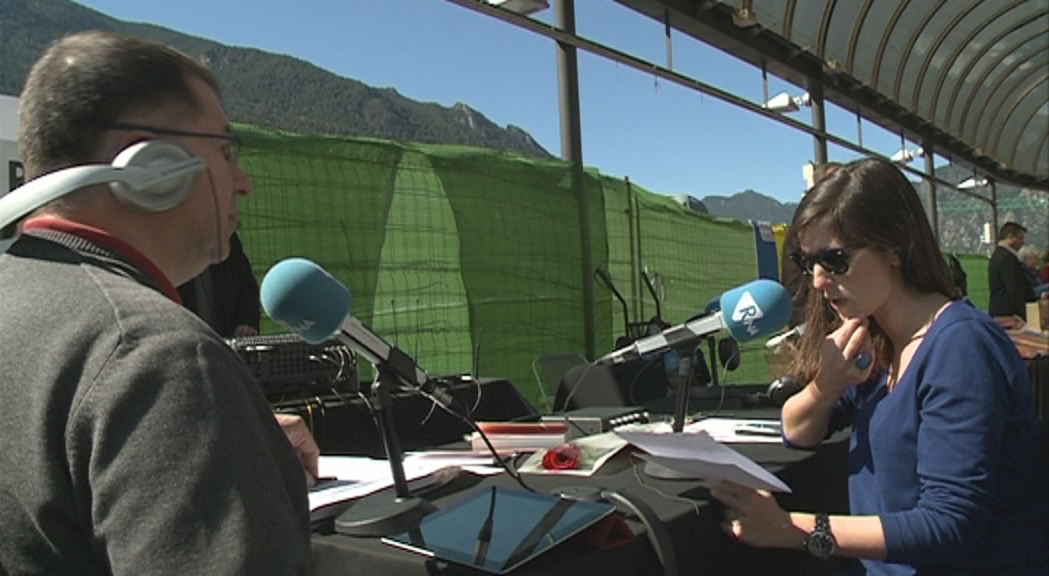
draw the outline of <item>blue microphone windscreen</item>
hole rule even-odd
[[[774,334],[787,325],[792,313],[792,301],[786,289],[778,283],[767,279],[760,279],[725,292],[721,298],[721,312],[723,320],[733,338],[741,342]]]
[[[314,262],[299,258],[290,258],[277,263],[265,274],[260,287],[260,297],[262,305],[268,316],[298,334],[306,341],[312,344],[324,342],[336,332],[349,313],[351,305],[351,294],[345,286]]]

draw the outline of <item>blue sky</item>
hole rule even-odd
[[[341,76],[353,78],[375,87],[392,87],[407,98],[449,106],[464,101],[499,125],[514,124],[524,129],[554,155],[560,155],[560,126],[554,41],[443,0],[177,0],[78,0],[81,4],[122,20],[151,23],[234,46],[250,47],[300,58]],[[805,186],[801,166],[814,158],[811,136],[695,91],[581,51],[578,57],[584,163],[612,176],[627,177],[648,190],[662,194],[729,195],[749,188],[787,203],[798,200]],[[661,65],[666,65],[664,26],[609,0],[576,1],[576,34]],[[675,31],[673,38],[673,70],[759,104],[764,96],[760,70]],[[863,146],[888,156],[900,148],[900,138],[864,121],[862,130]],[[827,131],[855,142],[858,136],[855,116],[827,104]],[[769,75],[769,95],[785,90],[796,96],[804,91]],[[854,160],[856,153],[829,145],[829,160]],[[809,110],[804,108],[792,117],[809,124]],[[553,8],[534,17],[551,24]]]

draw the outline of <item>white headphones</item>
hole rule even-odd
[[[93,164],[69,167],[44,175],[29,182],[0,198],[0,229],[19,220],[35,210],[65,195],[88,186],[107,183],[115,196],[128,205],[147,212],[158,212],[168,210],[180,204],[191,192],[193,176],[204,167],[204,162],[176,144],[162,140],[146,140],[134,144],[121,151],[111,164]]]

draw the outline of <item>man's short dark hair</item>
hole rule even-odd
[[[201,111],[201,104],[194,95],[189,79],[194,77],[203,81],[218,93],[216,78],[205,66],[179,51],[163,45],[109,32],[93,31],[70,35],[55,41],[32,67],[20,100],[20,149],[27,179],[67,166],[109,160],[96,157],[99,140],[108,125],[118,121],[126,114],[167,106],[193,116]]]
[[[954,291],[953,295],[956,299],[968,296],[967,281],[967,275],[960,261],[956,255],[948,252],[945,256],[949,271],[951,275],[954,287]]]
[[[998,237],[1000,240],[1012,237],[1015,237],[1027,232],[1027,229],[1018,223],[1009,221],[1002,225],[999,231]]]

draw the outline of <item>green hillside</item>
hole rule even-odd
[[[515,126],[499,127],[465,103],[458,103],[450,108],[405,98],[391,88],[374,88],[356,80],[344,78],[299,59],[248,48],[230,47],[156,26],[122,22],[67,0],[0,0],[0,93],[14,95],[20,93],[30,66],[50,42],[68,33],[92,29],[112,30],[167,43],[208,63],[220,80],[227,112],[234,121],[303,133],[363,136],[402,141],[472,145],[513,152],[536,158],[553,157],[524,130]]]

